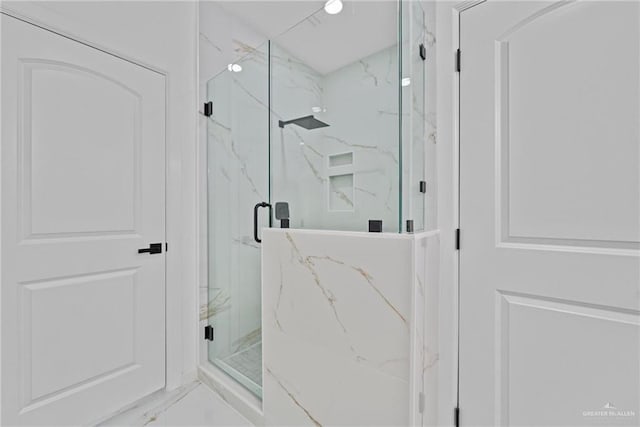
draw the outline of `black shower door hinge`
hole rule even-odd
[[[455,249],[458,250],[460,249],[460,230],[458,227],[455,232]]]
[[[456,72],[460,72],[461,70],[461,50],[459,49],[457,49],[455,57],[455,68]]]
[[[213,105],[212,101],[211,101],[204,103],[204,111],[203,109],[204,116],[208,117],[212,116],[213,112]]]
[[[420,44],[419,45],[419,55],[423,62],[424,61],[426,60],[426,48],[424,44],[422,43]]]
[[[213,341],[214,339],[214,330],[213,326],[209,325],[206,325],[204,329],[204,339],[206,340]]]

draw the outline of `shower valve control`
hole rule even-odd
[[[289,213],[289,206],[287,202],[275,202],[275,216],[276,220],[280,220],[281,224],[281,228],[289,228],[290,224]]]

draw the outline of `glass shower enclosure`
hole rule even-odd
[[[341,15],[329,15],[320,10],[281,35],[253,49],[211,79],[207,85],[207,99],[213,103],[213,112],[207,122],[208,242],[208,322],[215,327],[215,339],[209,342],[208,360],[260,398],[262,378],[260,235],[262,227],[280,227],[283,215],[291,228],[367,232],[369,220],[381,220],[385,232],[421,231],[426,228],[424,187],[425,171],[425,51],[429,41],[425,27],[425,15],[420,2],[375,1],[348,3]],[[355,27],[361,34],[352,34]]]
[[[269,149],[268,77],[269,45],[268,41],[232,65],[242,68],[241,73],[225,70],[207,83],[208,98],[213,101],[213,114],[207,124],[208,222],[208,319],[215,329],[215,339],[209,343],[209,360],[256,395],[261,396],[262,371],[261,354],[261,301],[260,246],[254,237],[253,210],[257,203],[270,200],[268,159]],[[259,218],[258,228],[269,226],[269,219],[262,214]]]

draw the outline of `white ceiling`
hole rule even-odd
[[[397,0],[343,0],[344,6],[342,12],[336,15],[329,15],[323,11],[324,1],[309,0],[293,1],[235,1],[219,2],[222,7],[256,30],[263,34],[321,74],[326,74],[397,43]]]
[[[272,39],[298,23],[315,12],[323,8],[325,1],[315,0],[300,0],[296,1],[290,0],[279,1],[265,0],[261,1],[249,0],[222,0],[215,3],[254,29],[268,38]]]

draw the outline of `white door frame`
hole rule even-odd
[[[169,88],[171,77],[170,73],[166,70],[86,39],[35,17],[27,15],[11,8],[4,3],[0,3],[0,13],[7,15],[56,34],[162,75],[165,80],[165,189],[165,238],[169,245],[166,252],[165,273],[165,324],[161,326],[165,329],[165,389],[170,390],[196,378],[184,377],[183,366],[183,332],[180,327],[183,323],[182,292],[180,284],[184,267],[179,256],[173,256],[180,248],[182,211],[180,202],[181,186],[181,180],[178,174],[172,174],[170,163],[182,163],[181,151],[179,147],[171,148],[178,143],[171,140],[169,129]],[[39,14],[34,9],[34,15]]]
[[[456,53],[460,48],[460,19],[463,12],[488,0],[470,0],[453,6],[452,23],[452,72],[454,73],[452,98],[453,112],[452,111],[453,125],[452,133],[453,139],[453,162],[452,169],[453,175],[452,186],[454,194],[453,201],[453,216],[452,223],[454,227],[454,231],[460,228],[460,111],[460,74],[456,69]],[[455,381],[455,408],[459,407],[460,384],[459,377],[459,352],[460,342],[459,338],[460,300],[460,283],[459,274],[460,270],[459,251],[455,250],[453,257],[453,263],[454,263],[452,284],[454,288],[455,310],[454,330],[455,334],[455,364],[456,368]],[[461,60],[461,67],[465,66]]]

